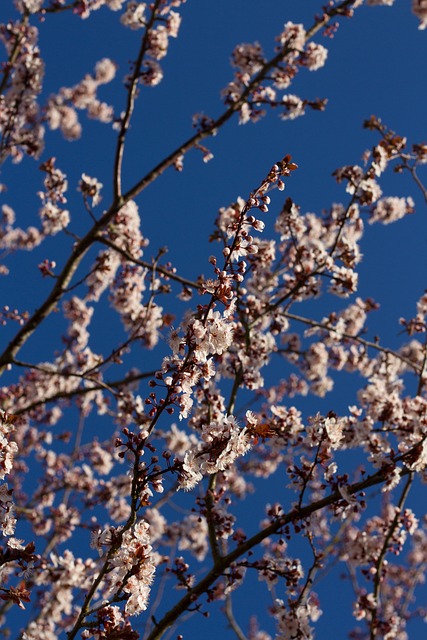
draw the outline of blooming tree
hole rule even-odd
[[[312,638],[322,611],[321,585],[332,580],[328,570],[338,564],[354,589],[348,622],[351,638],[407,638],[409,622],[427,616],[416,597],[427,565],[427,518],[407,504],[425,477],[427,461],[426,327],[427,297],[421,286],[412,317],[401,319],[400,347],[393,349],[369,333],[368,316],[379,307],[372,298],[358,295],[358,267],[362,260],[361,241],[367,225],[395,223],[415,211],[414,197],[427,202],[427,191],[417,170],[427,163],[427,144],[409,141],[373,115],[363,123],[373,140],[361,163],[337,167],[333,177],[342,187],[342,200],[319,213],[304,213],[292,197],[292,175],[300,169],[286,149],[280,159],[273,159],[251,191],[219,210],[211,229],[211,255],[191,273],[183,273],[165,258],[166,249],[149,248],[140,213],[146,190],[167,171],[186,171],[187,154],[195,149],[206,163],[213,157],[208,141],[230,120],[254,124],[275,109],[283,120],[295,120],[310,110],[325,110],[326,100],[300,97],[290,87],[304,70],[315,71],[327,64],[329,42],[363,5],[392,5],[394,0],[334,0],[320,7],[310,26],[283,20],[269,56],[258,42],[237,44],[231,56],[233,75],[222,90],[220,115],[194,114],[192,135],[143,175],[127,168],[126,155],[145,93],[162,82],[168,48],[179,33],[184,0],[15,0],[0,30],[4,54],[0,97],[1,159],[9,173],[36,165],[42,172],[42,188],[37,192],[39,221],[16,212],[7,201],[19,183],[4,184],[0,233],[3,282],[0,439],[1,615],[3,627],[22,640],[162,638],[171,630],[181,638],[191,613],[198,621],[198,633],[206,633],[207,616],[223,614],[231,633],[241,640]],[[39,35],[55,29],[55,20],[91,21],[100,11],[116,13],[118,37],[136,30],[140,47],[122,76],[115,61],[104,56],[78,83],[67,82],[66,71],[53,92],[43,90],[49,76]],[[86,140],[86,116],[113,130],[115,145],[110,160],[112,183],[103,185],[80,158],[76,183],[66,176],[75,164],[75,148],[61,141]],[[21,295],[21,308],[8,307],[6,284],[14,294],[17,269],[28,253],[39,257],[25,273],[31,304]],[[251,615],[235,604],[255,574],[267,592],[266,605]],[[379,182],[389,169],[411,177],[412,196],[384,195]],[[334,401],[334,383],[340,370],[358,378],[355,403]],[[427,0],[413,0],[412,9],[422,30],[427,26]],[[244,512],[266,488],[269,496],[262,511]],[[330,411],[321,410],[323,397],[330,397]],[[99,97],[112,86],[111,103]],[[60,261],[50,257],[60,245]]]

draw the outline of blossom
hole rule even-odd
[[[77,109],[86,110],[89,117],[104,123],[112,122],[114,115],[112,107],[97,98],[97,91],[100,86],[109,82],[115,77],[116,66],[109,58],[104,58],[96,64],[93,75],[86,74],[80,82],[72,87],[63,87],[56,95],[52,95],[49,99],[46,111],[46,119],[51,129],[59,128],[66,139],[74,140],[80,137],[82,129],[77,116]]]
[[[377,201],[382,194],[381,189],[376,181],[372,178],[366,177],[365,173],[361,167],[357,165],[349,165],[336,170],[333,175],[335,175],[337,182],[348,180],[346,191],[351,194],[355,194],[360,204],[371,204]]]
[[[354,270],[346,267],[334,267],[332,279],[329,289],[330,292],[341,297],[347,297],[357,291],[358,275]]]
[[[126,10],[120,18],[120,22],[124,25],[134,30],[145,27],[145,17],[146,3],[138,2],[132,0],[127,3]]]
[[[301,63],[311,71],[315,71],[324,66],[328,55],[328,51],[323,45],[311,42],[307,44],[307,45],[301,57]]]
[[[88,328],[90,324],[94,310],[93,307],[88,306],[85,301],[76,296],[74,296],[68,300],[65,300],[63,304],[64,316],[71,321],[68,332],[70,338],[69,345],[73,350],[78,352],[87,345],[89,337]]]
[[[129,615],[137,615],[148,608],[148,597],[150,592],[150,588],[149,584],[138,576],[131,576],[124,587],[124,591],[129,594],[129,596],[126,603],[125,610]]]
[[[427,465],[427,439],[425,436],[420,443],[415,447],[412,455],[405,462],[408,468],[412,471],[422,471]]]
[[[83,173],[81,179],[79,183],[79,189],[85,197],[92,197],[92,205],[95,206],[100,203],[101,197],[100,192],[103,186],[96,178],[92,178]]]
[[[16,4],[18,9],[22,12],[26,10],[30,13],[35,13],[40,10],[43,3],[43,0],[19,0],[14,4]]]
[[[100,84],[106,84],[112,81],[116,74],[117,66],[108,58],[104,58],[97,62],[95,68],[95,80]]]
[[[374,159],[372,165],[375,171],[376,176],[380,176],[383,173],[387,166],[389,158],[389,155],[383,145],[380,144],[374,147],[372,154]]]
[[[333,449],[339,448],[340,444],[344,437],[343,430],[343,423],[339,421],[335,418],[330,418],[326,417],[324,421],[324,427],[328,437],[328,439],[331,443]]]
[[[195,319],[191,325],[191,331],[194,337],[195,347],[195,355],[200,362],[206,362],[208,357],[213,354],[221,354],[225,352],[232,343],[233,335],[233,324],[224,320],[219,311],[211,311],[205,323]]]
[[[0,485],[0,528],[4,536],[12,536],[15,532],[16,521],[15,514],[15,505],[12,498],[12,490],[9,490],[7,482]]]
[[[393,5],[395,0],[367,0],[367,5],[375,6],[376,5],[391,6]]]
[[[167,446],[174,454],[179,455],[183,455],[189,450],[191,446],[197,443],[197,437],[193,434],[187,435],[185,431],[178,429],[177,424],[172,424],[169,430],[161,433],[165,440]]]
[[[149,43],[148,52],[155,60],[159,60],[166,56],[169,42],[168,41],[168,31],[167,27],[163,26],[159,26],[155,29],[148,30],[148,39]]]
[[[140,520],[130,529],[121,534],[121,542],[120,547],[112,559],[113,568],[111,579],[111,589],[117,587],[127,595],[125,610],[129,615],[137,615],[147,608],[149,595],[156,568],[151,555],[152,549],[150,542],[149,525],[146,521]],[[120,536],[120,530],[115,534]]]
[[[291,94],[287,94],[282,97],[282,103],[285,108],[284,112],[279,115],[283,119],[288,119],[292,120],[305,114],[305,107],[304,103],[298,96]]]
[[[182,467],[182,478],[180,482],[180,486],[185,490],[191,490],[202,480],[203,476],[200,470],[199,466],[199,462],[196,456],[196,451],[190,450],[185,453],[183,462]]]
[[[212,474],[225,469],[229,466],[239,457],[243,455],[249,450],[251,443],[246,427],[241,430],[233,416],[220,416],[217,420],[203,426],[202,440],[185,453],[182,465],[182,471],[180,481],[180,488],[189,490],[195,487],[202,479],[204,474]]]
[[[290,85],[297,71],[296,67],[289,65],[285,68],[277,68],[272,71],[271,76],[273,80],[273,85],[278,89],[287,89]]]
[[[322,614],[316,595],[312,592],[307,600],[306,604],[299,604],[295,607],[287,607],[283,601],[278,599],[275,602],[273,612],[277,625],[277,629],[276,640],[290,640],[294,638],[303,638],[306,640],[311,640],[314,638],[313,629],[310,625],[310,621],[316,622]]]
[[[384,224],[390,224],[402,218],[406,215],[414,211],[414,202],[411,197],[406,198],[402,197],[384,197],[379,200],[373,209],[369,219],[369,223],[372,224],[376,222],[381,222]]]
[[[412,0],[412,11],[415,15],[420,21],[419,29],[422,30],[427,28],[427,0]]]
[[[18,446],[16,442],[10,441],[9,436],[10,432],[14,429],[13,425],[8,423],[6,412],[1,411],[0,418],[0,480],[4,479],[6,475],[10,473],[13,467],[14,456],[18,453]]]
[[[179,550],[188,550],[200,561],[204,560],[208,551],[208,525],[205,517],[195,514],[191,514],[178,525],[173,527],[169,533],[173,540],[177,540]]]
[[[38,29],[27,22],[18,21],[14,22],[10,21],[0,29],[0,39],[6,47],[6,59],[14,60],[5,79],[0,111],[0,129],[2,140],[1,145],[0,162],[10,155],[15,163],[20,162],[25,154],[34,157],[39,157],[44,147],[44,128],[42,124],[42,118],[38,102],[38,97],[42,90],[44,74],[44,63],[37,43],[38,39]],[[37,11],[38,4],[37,0],[28,0],[28,6],[21,4],[20,11]]]
[[[181,16],[176,11],[170,10],[167,17],[167,32],[170,37],[178,37],[179,30],[181,23]]]
[[[253,44],[240,44],[233,50],[232,59],[233,66],[237,67],[244,73],[253,74],[260,70],[265,62],[265,60],[262,49],[259,43],[257,42]]]
[[[381,189],[378,184],[374,179],[370,178],[366,178],[358,182],[357,186],[348,185],[346,190],[350,193],[355,193],[358,199],[361,204],[371,204],[376,202],[380,197],[382,193]]]
[[[75,140],[80,137],[82,129],[78,119],[77,113],[75,109],[67,105],[62,104],[60,100],[53,98],[48,101],[48,106],[46,114],[46,119],[51,129],[54,130],[59,128],[64,136],[67,140]]]
[[[289,21],[284,26],[283,30],[277,39],[281,45],[288,45],[291,49],[295,51],[295,55],[304,48],[305,43],[306,33],[303,24],[296,24]]]
[[[157,61],[148,59],[144,61],[140,77],[142,83],[147,86],[155,86],[159,84],[163,78],[163,72],[161,67]]]

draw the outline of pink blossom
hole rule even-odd
[[[145,27],[145,18],[144,16],[146,8],[146,3],[138,2],[132,0],[127,3],[125,13],[123,13],[120,19],[121,23],[126,26],[134,30]]]
[[[117,67],[109,58],[105,58],[96,63],[95,70],[95,80],[100,84],[106,84],[110,82],[115,78]]]
[[[99,203],[102,198],[100,192],[103,186],[96,178],[92,178],[83,173],[82,178],[79,184],[79,189],[85,197],[92,197],[92,205],[95,206]]]
[[[295,57],[304,48],[305,42],[306,33],[303,24],[295,24],[291,22],[287,22],[284,26],[283,31],[277,39],[282,46],[286,44],[293,51],[295,51]]]
[[[387,197],[379,199],[372,211],[369,221],[370,225],[376,222],[381,222],[384,224],[389,224],[402,218],[406,215],[414,212],[414,203],[412,198]]]
[[[159,84],[163,78],[163,72],[159,63],[154,60],[145,60],[142,71],[140,76],[141,82],[147,86],[155,86]]]
[[[282,97],[282,103],[286,110],[279,116],[283,119],[288,119],[292,120],[305,114],[305,108],[304,103],[298,96],[291,94],[287,94]]]
[[[232,56],[232,60],[233,66],[237,67],[241,72],[246,73],[253,74],[260,70],[265,62],[265,60],[261,46],[257,42],[253,44],[242,44],[237,46],[234,50]]]
[[[40,10],[43,3],[43,0],[16,0],[15,4],[17,5],[18,10],[22,12],[26,10],[30,13],[35,13]]]
[[[375,6],[376,5],[391,6],[393,5],[395,0],[367,0],[367,5]]]
[[[169,37],[178,37],[180,27],[182,18],[177,12],[171,10],[168,12],[167,23],[167,29]]]
[[[306,45],[306,47],[301,58],[301,63],[305,66],[311,71],[315,71],[324,66],[328,55],[328,51],[323,45],[311,42]]]
[[[412,0],[412,11],[420,21],[419,29],[423,30],[423,29],[427,28],[427,4],[426,0]]]

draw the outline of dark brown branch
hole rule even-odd
[[[126,109],[122,119],[118,137],[114,163],[113,179],[114,189],[114,201],[122,197],[122,167],[126,135],[129,129],[131,118],[134,110],[138,84],[140,76],[142,63],[149,44],[148,34],[153,26],[157,17],[157,11],[163,0],[156,0],[152,6],[150,18],[145,28],[141,46],[131,79],[128,91]]]
[[[74,397],[81,396],[91,392],[110,388],[118,390],[127,385],[146,378],[153,378],[156,372],[154,371],[151,371],[127,376],[125,378],[115,381],[108,381],[104,383],[94,382],[92,386],[86,388],[82,387],[68,392],[59,392],[43,399],[35,401],[22,408],[14,410],[14,415],[19,415],[24,414],[31,410],[48,403],[63,399],[71,399]],[[31,365],[24,364],[25,366],[31,368]],[[54,371],[51,375],[56,375]]]

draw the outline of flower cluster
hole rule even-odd
[[[14,210],[8,205],[4,204],[1,208],[0,233],[0,245],[3,251],[12,252],[18,250],[31,250],[41,243],[44,237],[42,233],[35,226],[29,226],[26,230],[14,226],[16,215]],[[2,275],[7,275],[8,269],[5,265],[1,265],[1,271]]]
[[[419,29],[423,30],[427,28],[427,4],[425,0],[412,0],[412,11],[420,21]]]
[[[174,0],[169,4],[163,3],[159,11],[155,9],[151,16],[147,12],[147,3],[130,0],[126,6],[126,10],[122,15],[120,20],[123,25],[133,30],[146,28],[147,46],[146,50],[148,57],[144,58],[139,76],[142,83],[147,86],[155,86],[160,83],[163,78],[163,70],[158,62],[167,55],[169,44],[169,38],[178,36],[181,20],[180,14],[172,9],[172,7],[179,7],[183,0]]]
[[[44,74],[44,65],[37,42],[38,38],[38,31],[36,27],[20,22],[10,22],[0,26],[0,39],[5,46],[8,58],[14,62],[10,65],[6,65],[3,78],[3,84],[5,88],[0,99],[0,130],[1,134],[0,157],[1,163],[10,155],[14,162],[20,162],[25,154],[35,157],[40,156],[44,146],[44,128],[41,122],[40,108],[37,101],[42,89],[42,82]]]
[[[92,206],[96,206],[102,198],[100,192],[103,186],[96,178],[92,178],[83,173],[81,180],[79,184],[79,189],[83,195],[84,199],[91,198],[92,200]]]
[[[12,470],[14,457],[18,450],[18,446],[15,441],[10,441],[10,435],[14,429],[13,424],[14,418],[1,410],[0,419],[0,479],[3,480]],[[0,525],[3,535],[12,536],[15,530],[16,520],[14,513],[15,506],[12,497],[12,491],[8,489],[7,483],[0,486]]]
[[[51,96],[48,102],[45,116],[50,129],[54,130],[59,129],[67,140],[74,140],[80,138],[82,132],[82,128],[78,118],[77,110],[85,110],[89,118],[105,123],[112,122],[114,115],[112,107],[97,98],[97,92],[100,86],[109,83],[114,79],[116,72],[116,66],[110,59],[104,58],[97,63],[93,75],[87,74],[80,83],[70,88],[61,88],[58,94]]]
[[[264,106],[281,107],[280,118],[285,119],[294,119],[304,114],[307,106],[317,109],[323,109],[325,104],[322,100],[311,101],[302,99],[292,94],[286,94],[281,97],[277,95],[277,90],[285,89],[289,87],[300,68],[305,67],[312,71],[318,70],[325,64],[328,52],[323,45],[307,41],[308,37],[303,25],[289,22],[284,25],[282,33],[277,37],[280,59],[271,72],[266,74],[269,64],[259,43],[237,45],[232,54],[232,63],[236,70],[234,78],[222,92],[226,103],[234,108],[239,107],[239,123],[256,122],[267,113]]]
[[[309,640],[314,639],[313,630],[309,622],[316,622],[322,614],[316,594],[311,593],[306,604],[290,603],[289,607],[281,600],[276,600],[273,610],[273,614],[277,624],[277,632],[276,636],[277,640],[290,640],[293,638],[303,638]]]
[[[137,615],[147,608],[150,586],[153,580],[156,568],[150,556],[152,548],[150,543],[149,526],[147,522],[139,521],[133,528],[124,532],[120,537],[120,547],[110,560],[113,568],[108,577],[109,588],[113,591],[126,593],[126,601],[125,612],[130,615]]]
[[[239,427],[233,416],[223,416],[221,420],[205,425],[201,434],[200,442],[190,448],[184,455],[180,480],[180,488],[191,490],[200,482],[205,474],[213,474],[230,466],[239,457],[245,454],[250,448],[250,440],[245,428]]]
[[[381,222],[384,224],[389,224],[402,218],[408,214],[413,213],[414,209],[414,200],[410,197],[406,198],[392,197],[385,197],[377,201],[372,211],[372,214],[369,220],[370,223]]]
[[[70,215],[68,211],[60,206],[68,201],[64,195],[68,188],[68,182],[64,173],[55,166],[55,158],[51,158],[41,165],[41,169],[46,175],[44,181],[45,191],[37,193],[42,201],[42,206],[39,213],[42,223],[42,228],[45,235],[54,235],[68,226],[70,219]]]

